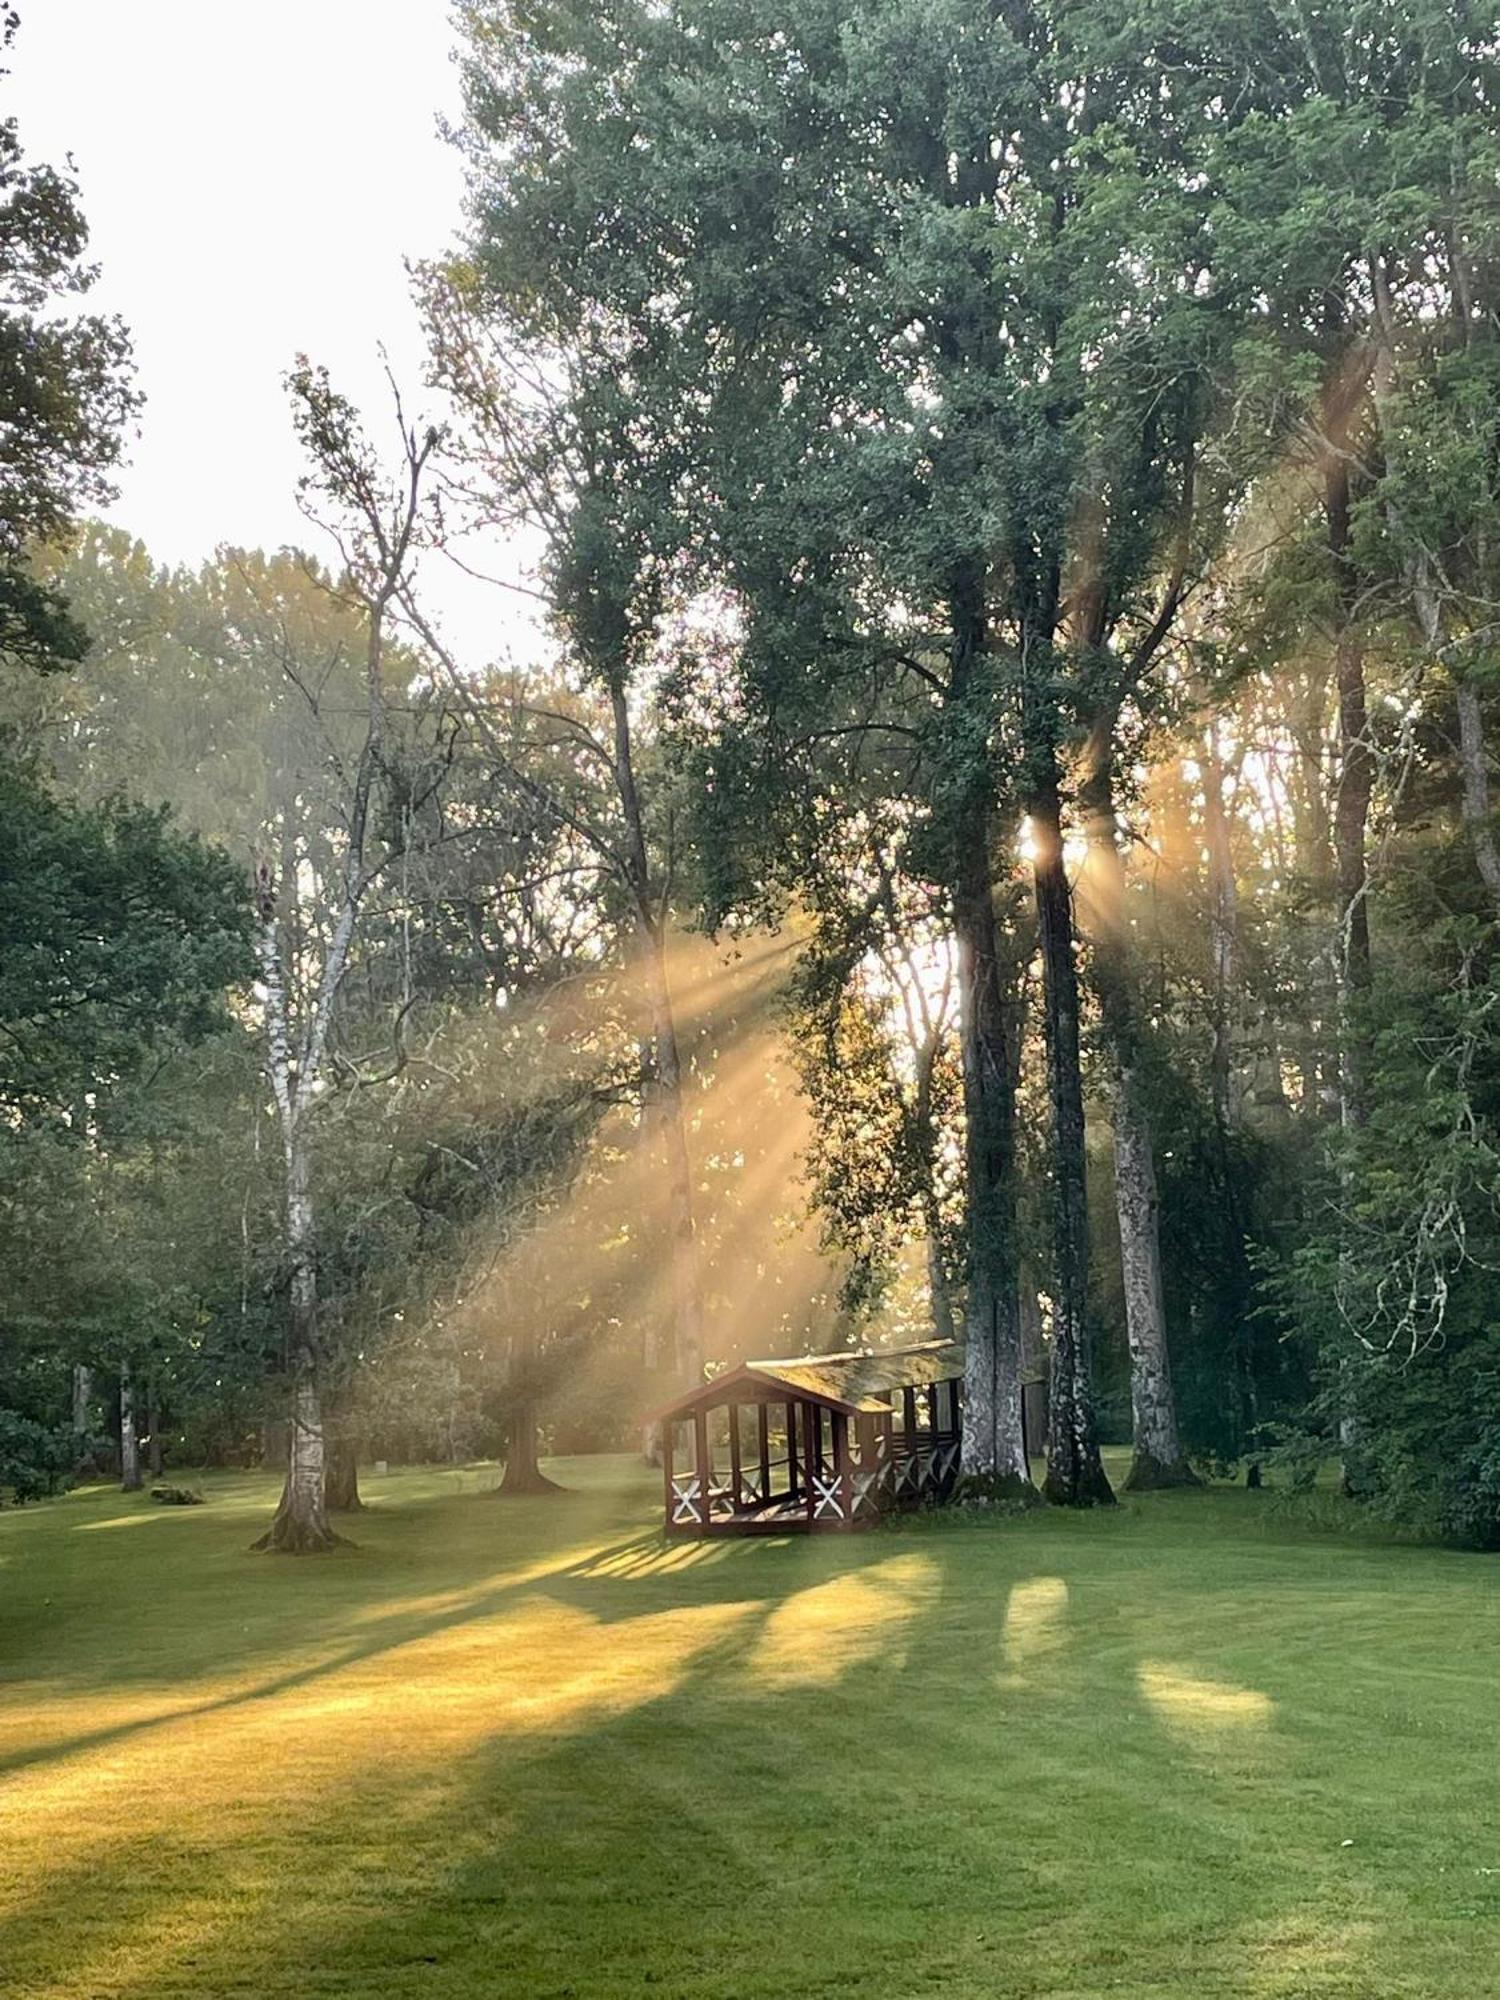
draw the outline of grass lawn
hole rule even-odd
[[[498,1501],[489,1468],[372,1479],[354,1550],[300,1562],[245,1553],[274,1495],[261,1476],[209,1476],[207,1507],[173,1511],[98,1488],[0,1519],[0,1992],[9,2000],[559,1999],[784,2000],[1131,1996],[1482,1996],[1500,1993],[1500,1571],[1494,1559],[1316,1535],[1285,1524],[1270,1492],[1150,1496],[1106,1517],[1047,1515],[977,1527],[918,1525],[846,1539],[666,1546],[656,1537],[655,1482],[626,1459],[556,1463],[574,1492],[559,1500]]]

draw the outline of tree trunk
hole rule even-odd
[[[1460,764],[1462,784],[1462,814],[1477,866],[1495,914],[1500,917],[1500,853],[1496,845],[1491,810],[1488,773],[1479,694],[1472,680],[1460,679],[1457,689]]]
[[[319,1373],[316,1270],[309,1160],[300,1121],[294,1120],[284,1134],[287,1178],[286,1217],[288,1255],[291,1268],[289,1292],[289,1352],[292,1380],[289,1464],[281,1498],[269,1530],[251,1546],[260,1551],[298,1554],[323,1552],[337,1546],[341,1540],[327,1524],[325,1496],[325,1436]]]
[[[1131,1374],[1133,1457],[1125,1483],[1127,1491],[1199,1484],[1180,1442],[1170,1370],[1160,1260],[1158,1195],[1151,1128],[1137,1072],[1126,1065],[1117,1070],[1115,1086],[1115,1185]]]
[[[1372,959],[1368,915],[1366,837],[1375,766],[1369,742],[1363,650],[1355,624],[1358,586],[1352,547],[1351,497],[1347,422],[1340,422],[1341,408],[1334,406],[1329,427],[1331,448],[1324,476],[1325,531],[1334,574],[1336,615],[1335,662],[1338,708],[1339,774],[1335,799],[1334,836],[1337,932],[1335,959],[1338,981],[1338,1095],[1340,1126],[1346,1135],[1363,1126],[1367,1115],[1364,1067],[1358,1043],[1358,1004],[1372,984]],[[1339,1484],[1347,1495],[1356,1489],[1357,1428],[1348,1391],[1350,1357],[1340,1356],[1339,1433],[1342,1460]],[[1345,1216],[1351,1212],[1356,1196],[1351,1163],[1346,1157],[1339,1170]],[[1346,1220],[1340,1261],[1350,1256]]]
[[[1171,1380],[1161,1270],[1158,1193],[1150,1115],[1139,1065],[1139,1007],[1126,904],[1126,881],[1114,801],[1113,744],[1116,715],[1101,716],[1094,733],[1091,768],[1084,797],[1090,850],[1090,914],[1099,1012],[1112,1075],[1115,1193],[1131,1378],[1133,1460],[1125,1483],[1128,1490],[1198,1484],[1180,1443]]]
[[[147,1419],[148,1423],[148,1468],[152,1479],[160,1479],[163,1472],[163,1442],[161,1433],[160,1402],[156,1375],[153,1371],[148,1383]]]
[[[92,1372],[86,1364],[74,1363],[72,1373],[72,1427],[74,1442],[75,1473],[80,1477],[95,1470],[91,1441]]]
[[[952,851],[952,895],[959,982],[959,1023],[964,1113],[966,1296],[961,1462],[964,1478],[987,1496],[1037,1500],[1026,1457],[1019,1323],[1015,1104],[1019,1050],[1007,996],[994,898],[991,809],[992,778],[986,754],[960,772]],[[948,702],[960,724],[958,741],[988,743],[990,716],[964,714],[970,702],[989,700],[980,672],[988,649],[984,571],[976,562],[956,564],[949,589],[952,647]]]
[[[926,1246],[932,1333],[935,1339],[951,1340],[955,1333],[954,1303],[942,1252],[941,1236],[935,1218],[928,1217]]]
[[[123,1491],[139,1491],[143,1485],[135,1411],[133,1377],[130,1362],[122,1361],[119,1380],[121,1484]]]
[[[1225,769],[1219,754],[1216,725],[1209,725],[1203,760],[1203,793],[1210,907],[1210,936],[1212,967],[1212,1037],[1210,1057],[1210,1092],[1216,1123],[1222,1134],[1238,1124],[1239,1100],[1234,1064],[1238,928],[1237,890],[1228,817],[1224,802]]]
[[[962,1465],[966,1479],[979,1481],[991,1496],[1036,1499],[1025,1452],[1017,1262],[1015,1123],[1015,1047],[1004,986],[992,890],[988,814],[972,808],[954,896],[954,919],[958,950],[965,1141],[967,1272],[966,1343],[962,1433]]]
[[[555,1494],[565,1490],[541,1471],[539,1462],[536,1408],[530,1397],[513,1402],[505,1467],[498,1493],[503,1497]]]
[[[358,1459],[357,1440],[352,1429],[341,1423],[331,1427],[327,1445],[324,1490],[324,1504],[328,1511],[345,1512],[362,1511],[363,1505],[358,1484]]]
[[[1341,1124],[1348,1130],[1364,1121],[1363,1093],[1352,1012],[1371,983],[1372,969],[1367,890],[1367,824],[1374,783],[1374,761],[1369,740],[1363,650],[1355,623],[1358,582],[1353,565],[1349,465],[1344,437],[1338,437],[1339,451],[1325,470],[1324,503],[1327,542],[1335,576],[1336,618],[1335,648],[1339,765],[1333,828],[1337,912],[1337,964],[1339,987],[1339,1099]]]
[[[1030,804],[1035,849],[1034,876],[1043,975],[1049,1099],[1052,1116],[1055,1284],[1049,1383],[1049,1444],[1044,1496],[1055,1503],[1077,1507],[1114,1504],[1115,1498],[1101,1461],[1094,1410],[1087,1308],[1088,1238],[1084,1107],[1082,1088],[1078,986],[1070,892],[1066,874],[1054,753],[1046,751],[1042,779]]]

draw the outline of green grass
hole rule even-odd
[[[1269,1495],[1229,1491],[1144,1497],[1111,1516],[1055,1516],[786,1542],[666,1546],[657,1538],[654,1482],[626,1460],[559,1461],[573,1494],[555,1501],[497,1501],[487,1468],[373,1480],[355,1550],[300,1562],[245,1553],[273,1494],[264,1478],[210,1476],[208,1506],[177,1511],[96,1488],[0,1520],[0,1990],[8,2000],[326,2000],[560,2000],[786,2000],[1131,1996],[1476,1996],[1500,1991],[1500,1571],[1486,1559],[1297,1531]]]

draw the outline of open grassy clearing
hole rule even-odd
[[[1500,1573],[1484,1558],[1302,1535],[1277,1522],[1273,1496],[1228,1491],[1137,1500],[1114,1517],[1049,1515],[983,1527],[924,1525],[844,1539],[665,1547],[655,1535],[655,1482],[627,1460],[558,1463],[576,1492],[559,1502],[492,1500],[492,1468],[375,1481],[354,1551],[302,1562],[244,1553],[274,1491],[263,1477],[211,1477],[209,1507],[170,1511],[99,1488],[0,1521],[0,1987],[10,2000],[152,2000],[674,1996],[686,2000],[861,1996],[1471,1996],[1500,1990]]]

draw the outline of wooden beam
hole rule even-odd
[[[768,1404],[760,1402],[757,1407],[758,1445],[762,1502],[767,1505],[771,1499],[771,1484]]]
[[[673,1436],[675,1425],[668,1419],[661,1424],[660,1431],[664,1486],[665,1514],[665,1525],[668,1532],[673,1531],[675,1507],[673,1488]]]
[[[809,1525],[816,1526],[816,1482],[821,1460],[821,1412],[818,1406],[810,1401],[802,1404],[805,1434],[806,1506]]]
[[[789,1400],[785,1406],[785,1415],[788,1463],[788,1498],[795,1502],[799,1493],[799,1471],[797,1441],[797,1404]]]
[[[850,1475],[849,1435],[848,1418],[841,1412],[833,1412],[831,1418],[831,1468],[836,1484],[841,1526],[848,1527],[852,1517],[852,1481]]]
[[[736,1515],[740,1512],[743,1504],[740,1423],[740,1405],[736,1402],[729,1404],[727,1411],[729,1430],[731,1473],[731,1509]]]
[[[708,1435],[706,1411],[701,1407],[694,1412],[696,1466],[699,1490],[699,1502],[703,1532],[707,1533],[711,1519],[710,1489],[712,1476],[712,1459]]]

